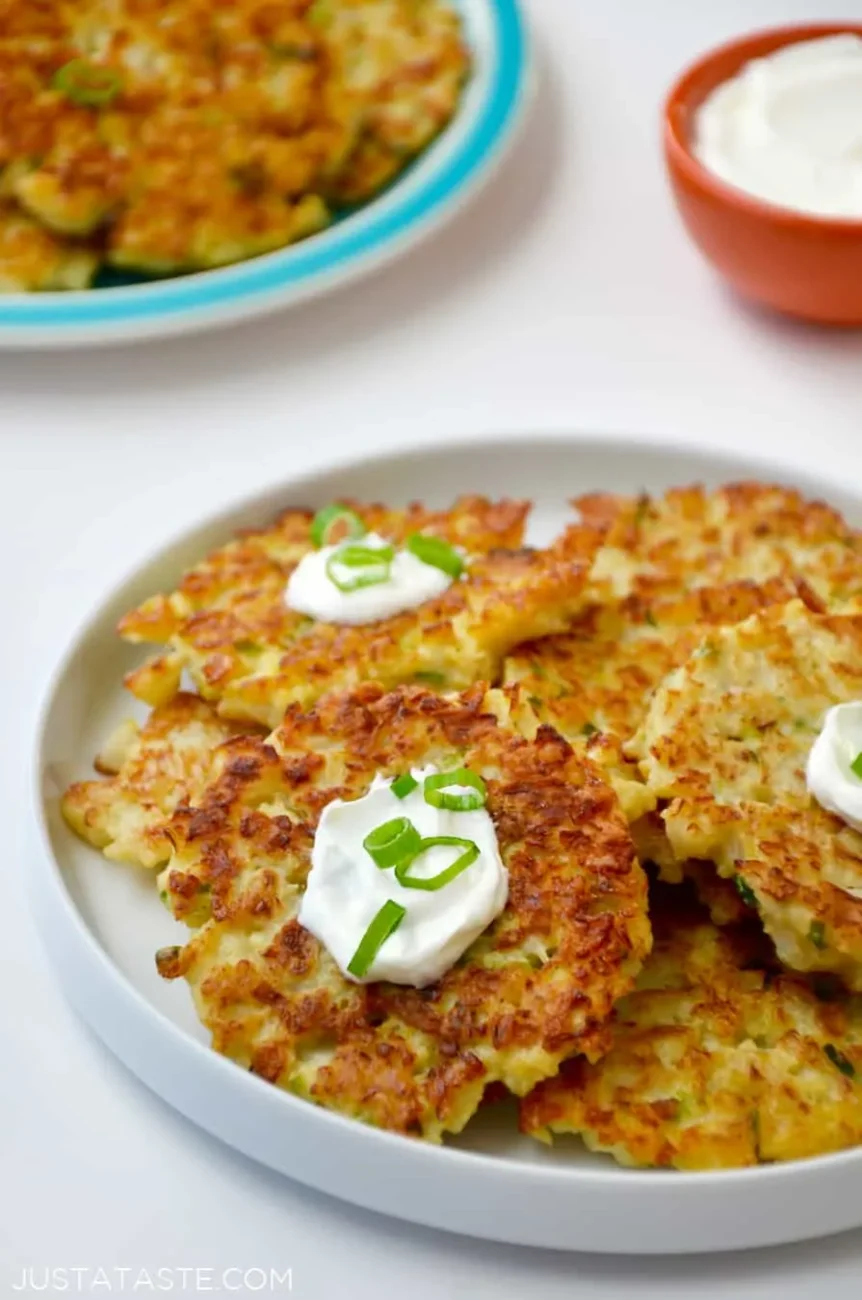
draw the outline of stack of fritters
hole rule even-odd
[[[432,141],[454,114],[470,66],[457,14],[446,0],[236,0],[223,4],[193,0],[0,0],[0,291],[87,288],[100,264],[151,275],[168,275],[220,266],[279,248],[325,227],[339,208],[368,200]]]
[[[297,510],[209,555],[168,595],[156,596],[122,620],[123,636],[163,646],[127,683],[155,711],[142,729],[125,730],[100,761],[109,778],[71,787],[64,808],[73,828],[112,857],[156,868],[162,900],[194,931],[187,946],[158,953],[161,974],[186,977],[217,1049],[280,1086],[369,1122],[435,1140],[463,1128],[493,1083],[521,1096],[522,1128],[542,1139],[569,1132],[626,1163],[701,1168],[807,1156],[862,1142],[862,936],[862,837],[815,804],[806,791],[805,760],[828,707],[862,696],[862,538],[833,511],[784,488],[746,484],[672,491],[659,498],[584,497],[577,522],[545,551],[522,547],[527,504],[464,498],[447,512],[350,505],[368,527],[398,543],[419,529],[455,543],[467,553],[466,576],[414,611],[364,627],[325,626],[285,608],[285,582],[310,545],[310,513]],[[425,990],[351,983],[297,919],[317,821],[328,801],[361,797],[375,776],[431,763],[445,770],[465,764],[482,775],[511,890],[504,912],[439,983]],[[177,693],[186,671],[200,695]],[[639,860],[654,872],[651,898]]]

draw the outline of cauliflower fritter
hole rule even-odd
[[[672,489],[659,497],[626,497],[597,492],[574,501],[585,524],[606,530],[606,540],[592,575],[591,588],[596,599],[602,601],[632,595],[675,595],[693,587],[720,586],[745,580],[763,584],[774,578],[803,579],[811,591],[809,602],[836,606],[858,600],[862,592],[862,534],[850,527],[839,513],[822,502],[808,501],[793,489],[754,482],[742,482],[709,491],[700,486]]]
[[[442,4],[416,4],[414,0],[317,0],[312,11],[340,83],[363,103],[361,131],[357,146],[329,188],[337,202],[353,204],[369,199],[436,138],[455,112],[470,65],[457,11]]]
[[[13,206],[0,198],[0,293],[84,289],[90,285],[100,260],[96,251],[81,244],[64,243]]]
[[[177,916],[200,925],[186,947],[161,950],[157,967],[167,978],[186,977],[216,1049],[280,1087],[374,1125],[436,1141],[464,1127],[490,1084],[499,1081],[521,1096],[576,1050],[596,1059],[606,1047],[607,1025],[615,1001],[629,990],[650,946],[646,883],[616,799],[594,767],[548,727],[537,730],[516,688],[487,692],[480,684],[462,695],[445,698],[414,686],[386,694],[374,686],[324,700],[306,715],[294,706],[268,742],[241,738],[220,747],[210,785],[195,808],[181,808],[169,824],[175,852],[160,881]],[[420,990],[381,983],[360,986],[344,978],[324,948],[297,920],[317,819],[331,799],[361,797],[379,772],[389,777],[428,762],[445,769],[465,765],[482,776],[511,890],[505,911],[436,985]]]
[[[610,778],[631,822],[655,808],[655,797],[643,783],[635,766],[622,754],[622,747],[640,726],[654,690],[675,667],[685,661],[703,637],[705,627],[736,623],[769,604],[786,602],[798,594],[794,582],[776,578],[762,585],[742,581],[654,598],[638,595],[587,608],[565,633],[518,646],[505,662],[504,680],[518,680],[526,690],[538,717],[556,728],[573,745],[584,747]],[[604,547],[597,556],[593,571],[604,564]]]
[[[735,880],[744,901],[756,907],[783,963],[800,971],[831,971],[862,991],[862,836],[818,805],[808,793],[805,770],[808,754],[830,706],[862,697],[862,614],[817,615],[798,602],[767,610],[736,626],[709,633],[693,656],[658,688],[642,728],[628,749],[641,763],[647,783],[658,799],[671,801],[662,816],[674,855],[714,860],[721,875]]]
[[[102,850],[107,858],[150,868],[160,867],[170,858],[171,844],[164,823],[177,808],[197,798],[205,786],[214,748],[238,733],[235,726],[218,717],[212,706],[192,694],[179,694],[169,703],[156,709],[142,727],[130,719],[119,726],[108,740],[94,763],[104,779],[75,782],[65,793],[60,807],[70,827],[91,845]]]
[[[673,890],[651,898],[655,943],[634,991],[617,1005],[612,1050],[596,1064],[579,1057],[564,1064],[558,1076],[540,1084],[521,1104],[522,1129],[547,1142],[556,1134],[579,1134],[591,1149],[610,1153],[621,1165],[672,1167],[689,1170],[735,1167],[812,1157],[862,1142],[862,1000],[778,970],[754,928],[717,929],[702,913],[681,902],[681,891]]]
[[[440,133],[456,111],[470,62],[457,12],[442,0],[237,0],[227,5],[201,0],[62,0],[53,5],[25,0],[0,12],[0,194],[54,235],[69,240],[91,238],[105,264],[150,275],[172,275],[220,266],[286,246],[329,225],[338,206],[370,199]],[[83,287],[56,276],[49,287]],[[18,277],[13,288],[47,287]]]
[[[122,620],[119,631],[127,640],[168,642],[170,662],[187,667],[203,696],[217,700],[224,715],[277,726],[290,702],[310,704],[327,691],[348,689],[370,679],[390,688],[405,682],[426,680],[443,689],[464,689],[475,681],[498,678],[505,653],[521,638],[559,630],[577,610],[599,538],[585,529],[546,551],[519,549],[528,506],[519,502],[492,503],[481,497],[464,497],[448,512],[431,512],[416,504],[400,511],[348,503],[369,529],[401,545],[411,533],[422,531],[463,547],[467,554],[465,575],[439,596],[406,613],[361,627],[318,623],[287,608],[283,595],[290,572],[312,547],[309,511],[288,511],[269,529],[247,534],[215,552],[185,576],[175,593],[154,597]],[[128,686],[144,699],[151,700],[152,665],[131,676]],[[165,659],[157,661],[158,689],[163,689]]]

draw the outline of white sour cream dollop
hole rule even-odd
[[[360,983],[384,980],[420,988],[438,981],[504,909],[508,898],[508,874],[502,862],[493,822],[486,809],[457,812],[433,807],[424,799],[423,780],[438,769],[429,767],[411,773],[420,784],[402,800],[392,793],[390,780],[377,775],[367,795],[352,802],[337,800],[328,805],[321,816],[312,851],[312,863],[298,921],[323,944],[348,979],[356,980],[346,969],[375,916],[390,898],[407,912],[396,931],[386,939]],[[367,835],[378,827],[401,816],[410,820],[423,838],[451,836],[474,841],[480,856],[452,881],[434,892],[408,888],[398,883],[393,869],[380,869],[362,844]],[[448,845],[429,849],[415,864],[410,874],[431,878],[450,866],[461,851]]]
[[[447,590],[454,578],[438,568],[423,562],[410,551],[396,548],[386,580],[348,592],[341,591],[327,573],[327,563],[346,545],[356,545],[375,550],[388,547],[390,543],[376,533],[368,533],[360,538],[320,548],[305,555],[291,574],[286,587],[285,601],[289,608],[321,622],[346,625],[363,625],[383,620],[417,607]],[[348,579],[358,571],[335,566],[336,576]]]
[[[852,771],[851,765],[862,751],[862,701],[832,707],[826,715],[822,729],[809,754],[806,775],[808,790],[823,808],[840,817],[856,830],[862,831],[862,779]]]
[[[745,65],[740,73],[710,93],[695,116],[694,151],[699,160],[717,176],[752,195],[793,210],[819,215],[856,218],[862,216],[862,38],[848,33],[793,44]]]

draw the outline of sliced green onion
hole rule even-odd
[[[398,865],[407,860],[412,859],[420,848],[422,841],[420,833],[409,819],[402,817],[387,822],[379,826],[369,833],[363,841],[363,846],[379,868],[386,869]]]
[[[349,568],[359,568],[372,567],[378,565],[390,565],[394,558],[395,552],[393,546],[372,547],[355,544],[349,544],[339,548],[335,556],[340,564]]]
[[[854,1078],[856,1073],[855,1067],[851,1061],[831,1043],[824,1045],[824,1053],[836,1068],[844,1075],[849,1078]]]
[[[437,891],[452,882],[479,857],[480,851],[476,843],[470,840],[454,837],[433,837],[421,840],[419,851],[410,859],[401,863],[396,869],[395,873],[397,881],[405,888],[429,891]],[[429,878],[411,877],[409,873],[419,858],[427,851],[436,846],[448,846],[461,848],[465,851],[447,868],[435,876]]]
[[[854,774],[862,779],[862,752],[860,752],[851,764],[851,769]]]
[[[368,927],[347,967],[348,972],[357,978],[362,978],[370,968],[384,943],[397,930],[406,914],[406,909],[391,899],[386,901]]]
[[[455,811],[471,811],[484,807],[487,797],[487,790],[483,778],[467,768],[460,768],[448,773],[430,775],[424,779],[424,795],[426,802],[435,807]],[[447,787],[467,786],[472,788],[466,791],[452,792]]]
[[[822,951],[826,946],[825,927],[823,922],[815,921],[811,923],[808,934],[809,939],[814,946]]]
[[[342,505],[335,504],[322,508],[315,516],[311,525],[311,538],[316,547],[321,547],[333,544],[346,538],[359,538],[365,535],[367,530],[361,518],[352,510]]]
[[[407,539],[406,548],[423,563],[439,569],[453,578],[458,578],[465,568],[463,560],[453,546],[439,538],[418,533],[412,535]]]
[[[389,580],[391,571],[391,559],[386,558],[385,550],[375,551],[370,548],[348,547],[336,551],[327,558],[325,566],[326,577],[342,592],[349,593],[364,588],[385,583]],[[356,552],[363,551],[368,555],[375,557],[373,562],[359,559]],[[338,572],[339,567],[355,569],[355,573],[346,576]],[[391,553],[392,548],[385,548]]]
[[[738,874],[733,878],[736,889],[742,901],[748,906],[753,908],[757,908],[757,898],[755,893],[745,880]]]
[[[395,779],[390,788],[392,793],[399,799],[404,799],[418,787],[418,782],[409,772]]]
[[[110,105],[121,92],[123,83],[120,74],[114,69],[94,64],[85,59],[77,58],[68,62],[58,69],[53,78],[52,87],[59,91],[71,102],[81,106],[101,108]]]

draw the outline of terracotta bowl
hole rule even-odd
[[[692,154],[692,136],[696,110],[713,89],[736,74],[745,63],[786,45],[841,32],[862,33],[862,24],[836,23],[777,28],[748,35],[707,53],[682,74],[669,93],[664,108],[664,151],[675,198],[687,230],[706,258],[740,294],[785,313],[816,322],[848,326],[862,326],[862,221],[803,215],[745,194],[712,174]]]

